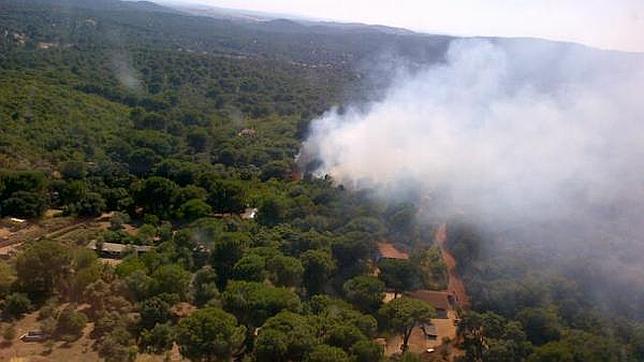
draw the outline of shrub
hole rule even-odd
[[[5,316],[11,319],[18,318],[28,311],[31,307],[31,302],[29,298],[25,294],[19,293],[13,293],[6,298],[5,301],[3,313],[5,314]]]
[[[58,319],[56,330],[56,334],[63,336],[68,336],[76,339],[80,337],[85,326],[87,322],[87,317],[82,313],[75,310],[73,306],[67,306],[61,313]]]

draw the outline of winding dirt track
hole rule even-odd
[[[446,244],[447,242],[447,226],[444,222],[435,230],[434,238],[441,249],[442,256],[448,271],[448,291],[454,295],[458,304],[464,309],[468,309],[470,305],[470,299],[466,292],[465,286],[462,280],[458,274],[456,268],[457,261],[448,249]]]

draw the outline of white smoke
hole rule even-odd
[[[114,75],[121,85],[128,89],[130,91],[137,93],[142,91],[143,85],[138,73],[132,65],[130,60],[126,54],[127,53],[119,52],[112,55],[111,59],[111,63]]]
[[[491,42],[483,40],[453,41],[446,55],[445,63],[432,65],[418,72],[401,72],[382,101],[372,104],[367,111],[352,109],[342,113],[332,110],[312,123],[309,137],[304,146],[304,154],[321,162],[318,173],[332,175],[339,183],[358,188],[374,188],[390,196],[409,187],[411,179],[416,190],[425,195],[435,195],[434,212],[457,212],[494,218],[521,217],[523,221],[559,217],[577,212],[581,206],[608,205],[624,198],[644,200],[644,177],[641,172],[644,161],[644,70],[640,56],[596,51],[582,47],[533,41],[526,45],[520,41]]]

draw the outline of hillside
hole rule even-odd
[[[636,361],[644,359],[644,327],[638,319],[636,302],[621,305],[628,315],[591,303],[591,289],[578,285],[574,276],[545,273],[520,252],[515,258],[491,258],[485,252],[490,236],[463,222],[424,217],[422,195],[402,195],[393,201],[337,183],[332,177],[315,177],[302,168],[302,147],[311,121],[333,108],[342,113],[350,107],[368,107],[385,93],[400,66],[413,74],[427,64],[442,64],[452,38],[383,27],[242,16],[199,16],[153,3],[110,0],[0,0],[0,238],[0,328],[4,337],[0,357],[122,361],[144,360],[345,361],[551,361]],[[490,40],[511,48],[515,44],[572,49],[580,46],[531,40]],[[622,57],[617,53],[585,49],[587,59]],[[18,338],[28,332],[39,332],[30,343]]]

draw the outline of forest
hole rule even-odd
[[[163,360],[218,361],[448,361],[644,361],[644,326],[641,313],[608,312],[592,303],[587,291],[571,276],[539,270],[531,263],[493,257],[484,252],[490,237],[464,220],[448,220],[448,245],[472,302],[470,308],[458,308],[457,337],[445,340],[437,353],[413,353],[406,344],[410,335],[437,317],[436,307],[410,296],[410,291],[446,289],[447,272],[433,234],[443,220],[420,221],[414,198],[386,201],[372,196],[369,190],[353,190],[332,179],[309,174],[296,162],[310,121],[328,110],[377,98],[392,74],[372,78],[366,67],[377,54],[390,53],[413,64],[440,62],[450,38],[384,30],[376,27],[335,28],[331,25],[304,25],[286,20],[240,22],[191,15],[146,2],[25,0],[1,0],[0,5],[0,213],[4,220],[20,220],[47,231],[22,238],[19,244],[0,238],[0,246],[11,245],[12,252],[0,256],[1,349],[22,345],[20,325],[33,316],[37,330],[47,335],[43,354],[54,360],[63,358],[65,346],[89,339],[85,352],[106,361]],[[385,240],[411,256],[406,260],[379,258],[377,246]],[[402,335],[404,342],[392,355],[378,340]],[[58,222],[84,226],[62,237],[63,228],[48,227]],[[115,262],[106,262],[105,253],[119,252],[113,245],[125,246]],[[390,293],[399,298],[384,302]]]

